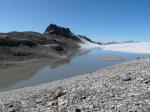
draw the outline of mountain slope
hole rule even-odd
[[[81,38],[73,33],[71,31],[69,28],[65,28],[54,24],[50,24],[46,29],[44,33],[42,35],[41,33],[28,31],[29,32],[14,32],[4,33],[0,33],[0,53],[1,53],[0,57],[0,61],[1,63],[4,62],[0,66],[5,66],[5,63],[7,63],[6,68],[11,63],[12,65],[19,61],[36,60],[34,59],[40,60],[38,59],[43,59],[47,58],[51,60],[58,59],[70,56],[72,54],[80,48],[79,43],[83,43]]]

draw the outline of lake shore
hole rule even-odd
[[[108,111],[119,112],[117,111],[123,112],[130,111],[138,111],[136,112],[142,111],[146,112],[150,111],[150,93],[149,95],[150,89],[149,85],[150,83],[150,58],[143,59],[139,59],[132,61],[127,62],[120,64],[114,65],[110,67],[99,70],[90,74],[86,74],[78,76],[73,77],[68,79],[60,80],[44,84],[37,86],[24,88],[16,90],[8,91],[4,92],[0,92],[0,111],[4,112],[19,111],[46,112],[50,111],[61,112],[82,112],[93,111],[97,112],[102,111],[100,112]]]

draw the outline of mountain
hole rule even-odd
[[[46,34],[54,35],[52,34],[56,35],[64,37],[64,38],[71,39],[76,41],[80,41],[80,40],[76,35],[71,32],[69,28],[65,28],[60,26],[58,26],[54,24],[51,24],[45,29],[47,30],[43,33]]]
[[[23,61],[35,59],[43,59],[47,58],[52,60],[57,60],[61,58],[67,57],[74,53],[76,51],[77,51],[80,46],[79,47],[79,43],[83,43],[82,38],[85,38],[87,41],[92,42],[94,42],[93,41],[84,36],[75,35],[69,28],[65,28],[54,24],[50,24],[43,33],[33,32],[30,31],[26,32],[16,32],[0,33],[0,62],[5,61],[7,61],[8,67],[9,63],[10,63],[18,61]],[[4,65],[5,64],[0,64],[0,66]]]
[[[92,40],[85,36],[79,35],[75,35],[74,32],[73,34],[69,28],[65,28],[60,26],[58,26],[54,24],[50,24],[46,29],[44,33],[42,35],[41,33],[28,31],[29,32],[14,32],[4,33],[0,33],[0,46],[3,46],[14,47],[18,46],[22,44],[23,45],[30,46],[30,47],[39,45],[56,44],[56,43],[59,44],[64,45],[64,42],[65,42],[65,44],[69,44],[69,42],[70,42],[74,44],[74,45],[78,43],[83,42],[82,40],[84,39],[90,42],[95,43],[97,42],[92,41]],[[68,41],[68,43],[66,43],[67,41]],[[29,45],[32,44],[34,45]]]

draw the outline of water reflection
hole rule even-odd
[[[41,68],[49,67],[47,68],[52,69],[57,68],[57,66],[62,65],[66,63],[69,63],[71,58],[74,56],[71,56],[66,59],[62,59],[54,63],[53,64],[48,62],[50,60],[46,60],[48,61],[44,63],[40,63],[33,66],[34,65],[30,66],[17,67],[6,69],[8,68],[1,70],[0,71],[0,90],[6,90],[13,89],[17,88],[14,86],[17,85],[17,84],[25,81],[30,79],[35,75],[36,75]],[[30,85],[32,85],[31,83]]]
[[[52,65],[48,63],[40,64],[35,66],[25,67],[0,71],[0,89],[2,90],[6,90],[20,88],[39,84],[62,79],[74,76],[92,72],[101,68],[107,67],[114,64],[120,63],[127,60],[131,60],[136,58],[139,57],[144,57],[149,55],[147,54],[140,54],[124,53],[120,52],[106,51],[99,49],[92,49],[90,50],[83,50],[68,58],[67,59],[58,61]],[[110,60],[111,58],[111,62]]]
[[[14,85],[19,82],[23,80],[27,80],[31,78],[32,76],[33,78],[33,75],[37,73],[37,71],[43,66],[31,66],[29,67],[25,67],[17,68],[2,70],[0,72],[0,89],[7,88],[13,85]]]

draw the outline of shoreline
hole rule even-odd
[[[149,78],[150,76],[149,65],[150,67],[150,58],[146,58],[144,59],[139,59],[131,61],[126,62],[102,69],[99,70],[90,74],[86,74],[62,80],[60,80],[44,84],[41,84],[37,86],[22,88],[22,89],[0,92],[0,109],[6,111],[14,110],[25,111],[40,111],[44,112],[49,111],[55,112],[64,110],[64,112],[69,111],[74,111],[79,108],[82,111],[98,111],[96,112],[103,111],[122,111],[122,109],[127,110],[140,110],[144,109],[148,110],[150,105],[150,99],[143,97],[147,95],[150,90],[149,84],[150,80]],[[137,103],[142,106],[138,108]]]

